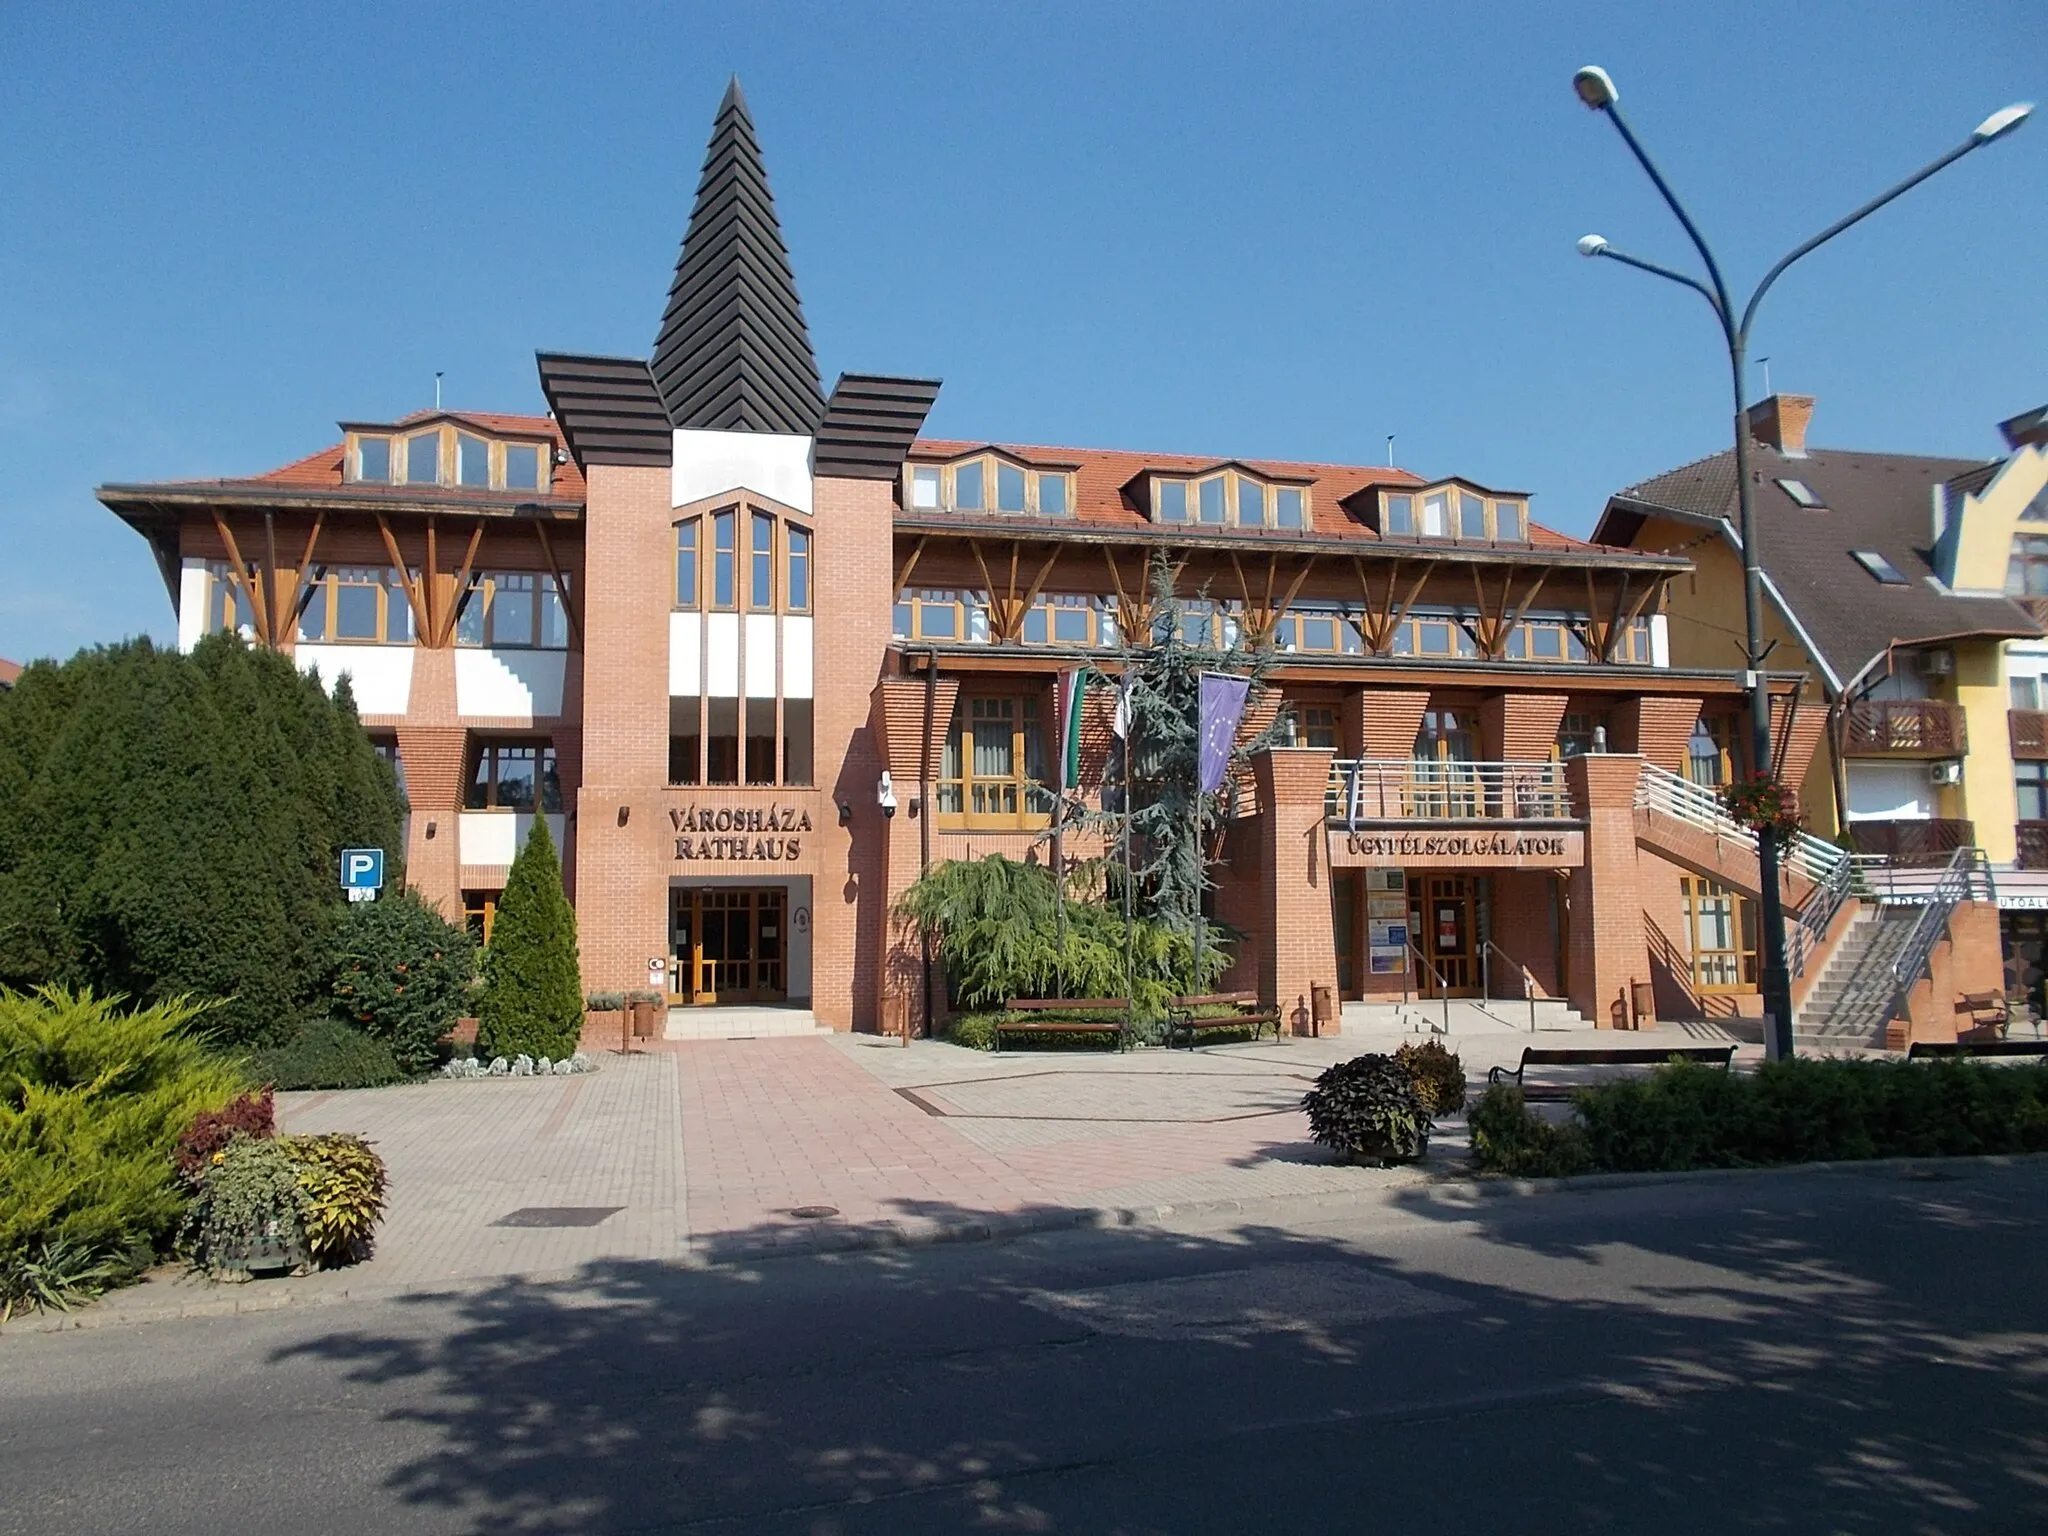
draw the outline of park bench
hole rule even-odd
[[[1167,1042],[1170,1049],[1177,1038],[1185,1037],[1188,1048],[1194,1049],[1197,1034],[1206,1031],[1249,1030],[1255,1042],[1261,1031],[1270,1027],[1278,1040],[1280,1019],[1278,1009],[1261,1009],[1257,992],[1245,991],[1185,996],[1169,999],[1167,1006],[1168,1031]],[[1196,1010],[1205,1007],[1231,1007],[1233,1012],[1197,1017]]]
[[[1012,998],[1007,1001],[1006,1010],[1015,1013],[1056,1015],[1083,1012],[1115,1013],[1114,1020],[1083,1020],[1055,1017],[998,1020],[994,1026],[994,1049],[1000,1052],[1004,1035],[1026,1035],[1099,1034],[1112,1036],[1117,1049],[1121,1050],[1127,1045],[1129,1000],[1121,998],[1051,999]]]
[[[1979,1058],[2048,1057],[2048,1040],[1994,1039],[1950,1042],[1916,1041],[1910,1045],[1907,1054],[1909,1060],[1963,1057]]]
[[[1525,1047],[1519,1065],[1512,1069],[1499,1064],[1488,1071],[1489,1084],[1515,1083],[1528,1099],[1565,1099],[1581,1084],[1530,1084],[1524,1080],[1529,1067],[1628,1066],[1660,1066],[1676,1058],[1730,1069],[1734,1045],[1673,1045],[1667,1046],[1571,1050]]]
[[[1959,1040],[1988,1041],[2003,1039],[2009,1023],[2009,1012],[2006,998],[1999,992],[1978,992],[1961,995],[1955,1005],[1956,1027]]]

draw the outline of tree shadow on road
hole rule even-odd
[[[1915,1185],[1849,1177],[1728,1190],[1700,1185],[1452,1206],[1417,1190],[1400,1229],[1340,1239],[1256,1227],[1196,1235],[1135,1227],[995,1243],[737,1263],[694,1271],[646,1260],[596,1263],[569,1280],[411,1299],[278,1353],[331,1364],[417,1448],[388,1477],[390,1497],[478,1531],[1109,1532],[1576,1529],[1929,1531],[2040,1527],[2048,1518],[2041,1421],[2048,1357],[2038,1285],[2040,1179]],[[970,1228],[981,1213],[924,1207],[912,1214]]]

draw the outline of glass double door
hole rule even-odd
[[[1408,884],[1411,940],[1429,964],[1416,964],[1419,990],[1423,996],[1475,997],[1481,994],[1476,932],[1476,883],[1472,877],[1461,875],[1411,875]]]
[[[779,1001],[786,999],[787,890],[782,887],[752,888],[682,888],[674,891],[674,923],[677,993],[692,1005]]]

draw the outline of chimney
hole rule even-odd
[[[1815,397],[1799,395],[1775,394],[1747,408],[1747,419],[1751,437],[1789,458],[1803,458],[1806,454],[1805,442],[1807,429],[1815,403]]]

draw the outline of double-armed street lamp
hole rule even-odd
[[[1707,281],[1619,250],[1592,233],[1577,241],[1578,252],[1587,257],[1604,257],[1691,288],[1707,300],[1721,326],[1731,370],[1735,411],[1734,453],[1743,575],[1746,682],[1750,715],[1751,771],[1766,772],[1772,761],[1769,689],[1762,668],[1767,650],[1763,637],[1760,564],[1748,460],[1749,429],[1746,417],[1745,358],[1752,324],[1764,295],[1792,264],[1962,157],[2015,131],[2032,112],[2031,104],[2012,105],[1986,118],[1963,142],[1800,245],[1769,269],[1738,315],[1717,262],[1703,236],[1619,110],[1617,89],[1607,71],[1588,65],[1573,76],[1574,91],[1588,108],[1606,115],[1684,229],[1706,267]],[[1779,870],[1778,834],[1765,826],[1757,830],[1762,940],[1761,1000],[1767,1017],[1766,1050],[1774,1058],[1789,1057],[1793,1050],[1792,1015]]]

